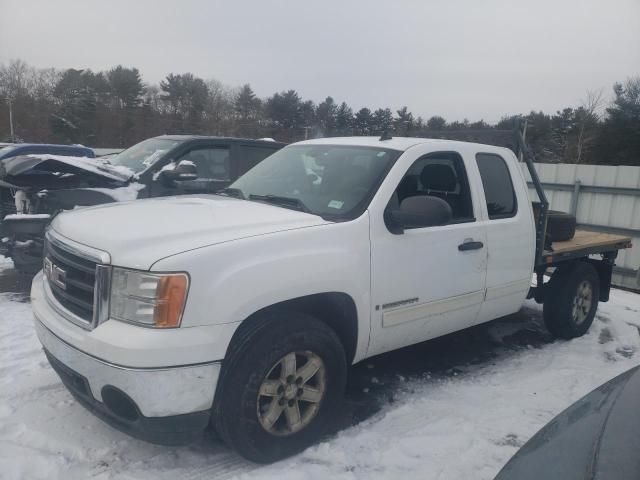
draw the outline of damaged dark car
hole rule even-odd
[[[16,270],[26,273],[34,273],[41,269],[45,229],[53,217],[61,211],[100,204],[154,197],[196,193],[214,193],[226,187],[241,175],[284,145],[270,140],[250,140],[229,138],[177,135],[167,135],[148,139],[135,145],[112,158],[106,159],[63,156],[46,154],[17,156],[0,161],[0,254],[12,258]]]

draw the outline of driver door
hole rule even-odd
[[[475,194],[471,189],[462,155],[455,152],[434,152],[420,157],[411,164],[397,185],[389,204],[389,208],[398,208],[404,199],[414,196],[427,195],[441,198],[451,206],[453,218],[447,225],[407,229],[401,234],[392,234],[381,215],[371,215],[372,319],[369,356],[430,339],[473,325],[483,301],[487,261],[486,230],[476,219],[479,215]]]
[[[228,186],[231,182],[231,154],[229,146],[197,146],[178,157],[175,161],[176,165],[184,160],[192,162],[196,166],[197,172],[197,179],[193,180],[179,181],[174,182],[175,194],[212,193]]]

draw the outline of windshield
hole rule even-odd
[[[325,217],[344,218],[353,218],[365,209],[379,185],[400,152],[383,148],[342,146],[312,145],[301,145],[284,148],[261,162],[230,186],[245,198],[264,201],[290,208],[294,208]]]
[[[114,165],[127,167],[137,173],[141,172],[154,163],[168,151],[181,142],[179,141],[166,139],[152,138],[143,141],[125,150],[114,157],[107,160]]]

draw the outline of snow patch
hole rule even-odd
[[[597,318],[587,336],[569,341],[546,341],[531,348],[504,343],[519,330],[543,332],[540,306],[528,301],[520,313],[485,327],[497,343],[491,359],[434,373],[406,376],[393,395],[395,400],[372,417],[312,447],[297,456],[269,466],[259,466],[240,459],[236,454],[208,438],[190,447],[162,447],[138,441],[107,426],[74,401],[47,362],[34,333],[30,305],[7,293],[0,294],[0,470],[3,479],[99,478],[132,478],[147,480],[226,478],[298,480],[353,479],[387,480],[393,478],[424,480],[464,479],[489,480],[532,435],[565,408],[602,383],[640,363],[640,295],[612,289],[610,302],[600,305]],[[362,368],[379,379],[374,360]],[[0,257],[0,271],[12,263]]]
[[[153,175],[153,181],[157,181],[163,171],[171,171],[175,170],[176,166],[177,166],[175,162],[173,161],[163,166],[160,170],[156,171]]]

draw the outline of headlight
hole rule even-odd
[[[122,321],[158,328],[166,328],[179,327],[186,300],[188,289],[188,276],[184,273],[156,274],[114,267],[112,275],[112,283],[110,305],[110,317]]]

